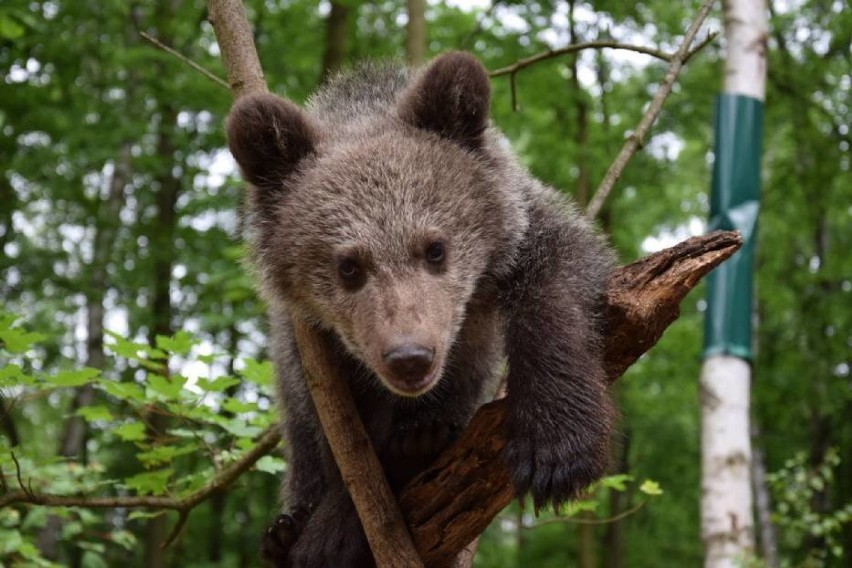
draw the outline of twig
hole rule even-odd
[[[522,524],[520,528],[527,529],[532,529],[551,524],[565,523],[591,525],[609,524],[620,520],[640,510],[648,501],[644,500],[633,507],[617,515],[611,517],[600,519],[585,519],[573,517],[557,517],[546,519],[529,524]]]
[[[715,1],[716,0],[705,0],[698,12],[697,16],[686,33],[680,46],[672,58],[666,73],[647,111],[641,119],[634,132],[630,134],[618,155],[610,166],[596,192],[590,201],[586,211],[587,216],[591,218],[596,217],[602,207],[604,202],[622,173],[631,157],[643,146],[645,138],[658,115],[664,102],[670,93],[674,83],[683,65],[690,53],[689,48]],[[711,40],[707,39],[696,50],[705,45]]]
[[[608,48],[632,51],[652,56],[667,62],[671,61],[676,56],[655,48],[639,45],[620,43],[613,40],[599,40],[568,45],[562,48],[548,50],[519,60],[513,64],[490,72],[489,76],[493,78],[505,75],[512,75],[523,69],[545,60],[589,49],[603,49]]]
[[[172,48],[164,44],[154,37],[143,31],[138,33],[146,40],[158,48],[170,54],[216,83],[226,88],[230,88],[227,82],[222,79],[203,67]]]

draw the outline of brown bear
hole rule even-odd
[[[296,318],[315,326],[334,347],[329,355],[348,378],[358,408],[390,483],[396,491],[432,461],[469,420],[491,386],[504,356],[508,363],[508,442],[505,455],[518,495],[530,494],[536,507],[568,501],[603,474],[608,458],[608,441],[613,415],[602,364],[601,315],[603,286],[613,263],[609,248],[565,197],[531,177],[515,160],[499,132],[489,126],[490,87],[487,72],[473,56],[449,52],[419,71],[392,65],[364,65],[327,83],[303,109],[268,93],[237,100],[227,121],[228,144],[249,184],[246,222],[262,295],[268,304],[271,336],[270,353],[276,365],[289,465],[284,494],[289,513],[280,515],[264,536],[262,554],[278,567],[371,566],[372,558],[357,516],[329,450],[303,377],[291,323]]]

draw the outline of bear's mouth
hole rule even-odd
[[[419,378],[403,380],[388,378],[383,380],[388,389],[398,395],[406,397],[416,397],[426,393],[437,383],[437,379],[439,368],[436,364],[425,376]]]

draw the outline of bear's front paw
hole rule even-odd
[[[537,421],[525,424],[514,423],[510,427],[509,438],[504,453],[517,496],[531,494],[536,511],[549,504],[556,506],[578,497],[582,491],[603,475],[608,457],[606,434],[580,433],[557,427],[547,428]]]
[[[303,508],[297,508],[289,514],[279,514],[271,525],[266,528],[261,544],[261,557],[276,568],[286,568],[290,567],[289,558],[290,550],[297,540],[309,516],[309,511]]]

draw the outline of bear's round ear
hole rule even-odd
[[[403,96],[398,107],[399,116],[405,121],[417,127],[432,131],[467,148],[476,149],[483,145],[483,134],[487,126],[490,101],[490,84],[487,72],[478,60],[468,53],[452,52],[439,57],[423,70],[413,85]]]
[[[277,96],[265,93],[244,96],[235,102],[226,121],[226,131],[229,148],[240,167],[245,179],[260,190],[266,192],[276,192],[283,188],[283,182],[303,158],[314,151],[316,134],[308,119],[296,105]]]

